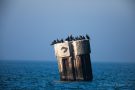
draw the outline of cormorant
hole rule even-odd
[[[55,40],[50,44],[52,45],[56,44],[56,40]]]
[[[57,41],[55,42],[59,43],[61,42],[57,39]]]
[[[69,41],[69,35],[65,40],[65,41]]]
[[[79,36],[80,40],[83,39],[83,36],[79,35],[81,36]]]
[[[89,41],[90,38],[86,33],[86,37]]]
[[[65,42],[63,41],[65,40],[61,39],[61,43]]]
[[[68,38],[66,38],[65,41],[68,41]]]
[[[70,34],[69,41],[72,41],[73,40],[73,36],[71,35]]]
[[[82,39],[85,39],[84,35],[83,37],[82,35]]]
[[[49,45],[54,45],[54,42],[53,42]]]
[[[74,40],[79,40],[78,36],[74,38],[76,39]]]
[[[82,40],[81,36],[80,38],[79,36],[79,40]]]
[[[75,37],[74,36],[72,40],[75,41]]]
[[[55,39],[54,42],[55,45],[57,43]]]

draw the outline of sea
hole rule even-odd
[[[7,61],[1,60],[0,63],[0,90],[135,90],[135,63],[118,63],[96,62],[92,62],[93,80],[94,81],[73,81],[75,82],[67,81],[60,81],[59,76],[57,61],[13,61]]]

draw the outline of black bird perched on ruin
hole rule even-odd
[[[63,41],[65,40],[61,39],[61,43],[65,42]]]
[[[69,36],[67,37],[68,41],[70,41],[70,37]]]
[[[70,36],[67,37],[69,37],[69,41],[71,41],[72,40]]]
[[[71,35],[70,34],[69,41],[74,41],[76,39]]]
[[[77,35],[76,39],[77,37],[77,40],[81,40],[80,39]]]
[[[55,39],[54,42],[55,45],[57,43]]]
[[[86,33],[86,37],[89,41],[90,38]]]
[[[57,39],[56,43],[60,43],[61,42]]]
[[[72,41],[75,41],[75,37],[74,38],[73,36]]]
[[[78,40],[78,37],[75,37],[75,40]]]
[[[83,37],[82,35],[82,39],[85,39],[84,35]]]
[[[56,40],[55,40],[50,44],[52,45],[56,44]]]
[[[84,37],[80,35],[79,37],[81,41],[83,38]]]
[[[54,42],[52,42],[51,45],[54,45]]]
[[[78,38],[78,40],[82,40],[82,36],[80,35]]]
[[[70,34],[69,41],[71,41],[75,38],[71,35]]]
[[[69,35],[65,40],[65,41],[69,41],[70,40],[69,37]]]
[[[68,41],[68,38],[66,38],[65,41]]]

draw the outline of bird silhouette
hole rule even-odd
[[[75,40],[79,40],[79,39],[78,35],[76,38],[75,36]]]
[[[83,37],[82,35],[82,39],[85,39],[84,35]]]
[[[71,35],[69,36],[65,39],[59,39],[61,40],[57,39],[55,40],[50,44],[53,45],[59,43],[64,43],[64,41],[70,41],[83,40],[88,39],[89,41],[90,38],[88,34],[86,34],[86,36],[79,35],[79,36],[74,37]]]
[[[54,45],[54,42],[52,42],[51,45]]]
[[[65,41],[68,41],[68,38],[66,38]]]
[[[74,38],[73,36],[72,41],[75,41],[75,37]]]
[[[60,43],[59,39],[58,38],[56,42],[59,43]]]
[[[69,35],[65,40],[65,41],[69,41],[70,40]]]
[[[56,44],[56,40],[55,40],[50,44],[52,45]]]
[[[81,41],[83,38],[84,37],[80,35],[79,37]]]
[[[63,41],[65,40],[61,39],[61,43],[65,42]]]
[[[90,38],[87,33],[86,35],[86,37],[89,41]]]
[[[56,44],[57,43],[55,39],[53,42],[53,44]]]
[[[70,34],[69,41],[72,41],[73,40],[73,36],[71,35]]]

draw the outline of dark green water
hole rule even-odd
[[[92,63],[93,74],[94,78],[92,82],[63,82],[59,81],[59,75],[57,66],[57,62],[50,62],[26,61],[0,61],[0,90],[135,90],[135,64],[133,63]]]

